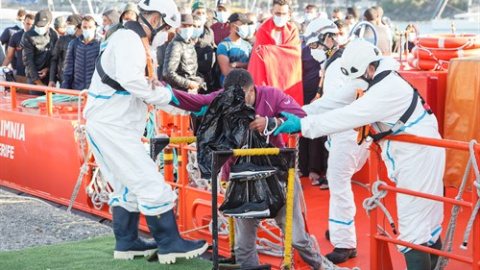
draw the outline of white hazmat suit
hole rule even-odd
[[[161,87],[152,88],[145,76],[145,70],[147,59],[143,43],[138,35],[131,30],[120,29],[108,40],[101,59],[101,63],[108,76],[117,81],[126,91],[118,91],[103,83],[97,71],[94,73],[88,95],[88,99],[84,112],[84,116],[87,120],[86,127],[89,143],[96,161],[105,177],[114,190],[110,197],[110,206],[120,206],[131,212],[140,212],[145,215],[152,216],[161,214],[172,209],[177,196],[170,186],[166,184],[156,165],[146,152],[141,140],[144,133],[148,111],[146,103],[161,106],[168,104],[172,99],[171,93],[167,88]]]
[[[410,85],[395,73],[391,73],[368,90],[365,95],[351,104],[342,108],[324,113],[320,116],[307,116],[301,120],[301,130],[304,137],[314,138],[344,131],[364,125],[373,123],[372,128],[377,132],[387,131],[397,122],[407,109],[412,101],[413,91]],[[387,168],[389,177],[395,182],[397,187],[442,196],[443,192],[443,178],[445,163],[445,149],[381,139],[382,158]],[[397,201],[399,229],[399,239],[417,244],[427,243],[431,245],[437,241],[441,232],[441,225],[443,218],[443,203],[431,200],[401,194],[397,194]],[[438,132],[438,124],[435,116],[426,112],[419,98],[415,110],[402,129],[400,133],[435,138],[441,138]],[[382,58],[374,76],[385,70],[396,70],[395,64],[388,58]],[[411,249],[405,247],[400,247],[400,251],[404,253]]]
[[[352,129],[341,132],[330,134],[328,142],[329,155],[328,160],[327,178],[329,181],[330,197],[329,210],[329,227],[330,241],[335,248],[356,248],[356,236],[354,218],[356,211],[353,192],[351,186],[351,179],[354,173],[361,169],[368,157],[368,142],[359,146],[357,143],[357,133]],[[355,99],[356,90],[351,79],[344,75],[341,71],[340,57],[330,63],[325,71],[323,88],[324,94],[321,98],[308,105],[302,107],[309,117],[316,114],[322,114],[318,116],[323,118],[323,114],[329,111],[351,104]]]

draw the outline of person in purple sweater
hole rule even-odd
[[[276,127],[280,125],[283,121],[279,112],[286,111],[303,118],[306,114],[294,99],[277,88],[266,86],[255,86],[253,82],[253,78],[247,70],[241,69],[234,69],[227,74],[224,81],[224,88],[228,88],[232,86],[240,86],[245,92],[246,104],[254,107],[256,112],[256,119],[250,123],[250,129],[259,131],[264,134],[266,122],[265,117],[269,118],[269,123],[274,123],[269,125],[267,129],[268,133],[273,133]],[[318,269],[329,264],[314,247],[312,240],[305,229],[305,222],[302,213],[300,200],[299,200],[302,190],[298,177],[295,182],[295,188],[293,214],[293,246],[298,252],[303,260],[314,269]],[[259,258],[256,250],[257,228],[260,221],[257,219],[236,219],[235,225],[236,233],[235,253],[237,262],[244,266],[255,266],[259,265]],[[177,98],[179,105],[177,105],[172,102],[170,104],[185,110],[200,113],[205,112],[207,107],[213,100],[223,89],[206,95],[190,94],[186,92],[182,91],[173,90],[173,94]],[[275,218],[276,222],[285,234],[285,207],[283,207]],[[271,134],[269,140],[273,145],[280,148],[284,148],[285,144],[281,136],[275,136]],[[224,172],[228,171],[226,175],[229,173],[229,168],[224,168]]]

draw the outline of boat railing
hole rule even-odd
[[[372,144],[369,161],[369,172],[370,192],[374,195],[380,191],[387,191],[419,197],[451,204],[455,206],[471,209],[473,214],[479,202],[480,186],[480,179],[478,175],[478,168],[480,165],[480,144],[478,143],[420,137],[409,135],[397,135],[395,136],[389,136],[385,139],[403,142],[444,148],[465,151],[470,151],[471,157],[469,160],[471,166],[467,166],[468,171],[471,167],[471,172],[466,171],[466,176],[469,175],[472,180],[472,195],[470,201],[465,201],[459,196],[455,199],[419,192],[387,185],[386,183],[375,183],[379,180],[378,173],[378,169],[380,165],[379,149],[378,145]],[[389,255],[387,242],[402,246],[434,254],[442,257],[467,263],[471,265],[473,270],[480,270],[480,216],[477,212],[475,217],[472,216],[473,222],[472,227],[472,246],[471,244],[472,257],[463,256],[444,251],[446,249],[438,250],[421,245],[403,241],[391,237],[384,231],[379,233],[378,226],[379,210],[374,206],[370,211],[370,269],[392,269],[392,262]],[[465,250],[469,234],[467,233],[461,248]],[[462,189],[460,187],[459,193],[461,196]],[[452,209],[452,216],[455,215]],[[449,242],[448,238],[445,245]],[[476,166],[472,163],[476,162]]]
[[[36,91],[44,92],[46,96],[46,110],[48,116],[53,116],[53,101],[52,94],[60,94],[64,95],[77,96],[79,97],[85,95],[86,97],[86,91],[82,91],[66,89],[43,86],[28,84],[14,82],[4,81],[0,81],[0,86],[2,86],[10,89],[11,109],[16,109],[18,105],[17,104],[17,90],[21,90]]]

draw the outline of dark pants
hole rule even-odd
[[[327,140],[327,136],[314,139],[309,139],[301,137],[299,143],[299,169],[303,176],[308,176],[309,173],[312,172],[316,173],[321,176],[326,174],[327,168],[328,152],[325,147],[325,143]]]

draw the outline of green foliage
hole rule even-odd
[[[212,265],[211,262],[199,259],[192,259],[188,260],[182,259],[178,259],[176,264],[170,265],[162,265],[154,262],[150,263],[144,257],[133,260],[127,261],[113,259],[114,238],[110,236],[74,242],[55,245],[36,247],[18,251],[0,252],[0,269],[17,270],[44,270],[48,269],[53,270],[100,270],[104,269],[127,270],[147,270],[151,269],[160,270],[204,270],[211,269]]]

